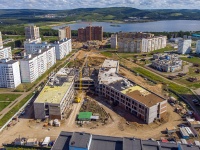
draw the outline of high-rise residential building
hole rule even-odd
[[[147,33],[137,32],[139,33],[130,32],[128,33],[120,32],[117,34],[115,34],[111,36],[111,47],[117,47],[118,51],[121,52],[136,52],[138,53],[149,52],[166,47],[167,37],[165,36],[154,36],[153,34]]]
[[[25,27],[25,38],[28,39],[35,39],[40,38],[40,36],[39,27],[33,26],[35,25],[32,25]]]
[[[3,88],[15,88],[19,85],[21,84],[21,79],[19,66],[19,62],[17,61],[6,59],[2,59],[0,62],[0,87]]]
[[[11,47],[3,47],[3,44],[1,32],[0,33],[0,60],[3,59],[10,59],[8,60],[12,59],[12,56]]]
[[[116,49],[117,49],[117,34],[112,34],[110,40],[111,44],[111,48]]]
[[[59,40],[62,40],[66,38],[69,39],[71,39],[71,31],[70,26],[65,26],[67,27],[63,27],[58,30]]]
[[[78,40],[82,42],[93,40],[97,40],[102,41],[103,39],[103,27],[101,26],[88,26],[85,28],[79,28],[78,31]]]
[[[0,33],[0,49],[4,48],[3,47],[3,42],[1,32]]]
[[[200,54],[200,41],[199,39],[196,43],[196,53],[199,54]]]
[[[0,60],[3,59],[12,59],[12,54],[11,47],[2,47],[4,48],[0,49]]]
[[[21,81],[24,82],[33,82],[47,70],[55,64],[56,62],[55,47],[51,47],[46,46],[48,47],[41,49],[43,50],[38,50],[38,53],[36,54],[28,54],[26,57],[26,58],[20,60],[20,65],[21,77]]]
[[[53,43],[41,42],[43,43],[39,42],[32,42],[26,41],[24,44],[25,50],[27,54],[37,54],[38,50],[45,48],[47,46],[54,46],[55,48],[56,55],[56,59],[59,60],[63,58],[67,55],[72,51],[72,46],[71,39],[65,39],[67,38],[60,40],[62,41],[57,41]]]
[[[188,40],[179,40],[178,45],[178,53],[181,54],[186,54],[190,53],[191,49],[191,45],[192,41],[191,39],[186,39]]]

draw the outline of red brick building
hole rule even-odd
[[[93,40],[97,40],[102,41],[103,39],[103,27],[101,26],[88,26],[85,28],[79,28],[78,31],[78,40],[82,42]]]

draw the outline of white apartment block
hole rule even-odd
[[[71,39],[66,39],[66,38],[62,40],[54,43],[50,43],[50,45],[55,47],[56,55],[56,59],[60,60],[62,59],[72,51],[72,46]]]
[[[0,62],[0,87],[3,88],[15,88],[19,85],[21,84],[21,79],[19,66],[19,62],[17,61],[6,59],[2,59]]]
[[[25,50],[27,54],[36,54],[38,50],[46,47],[47,46],[54,46],[55,48],[56,55],[56,59],[59,60],[63,58],[67,55],[72,51],[72,46],[71,39],[66,39],[66,38],[60,41],[54,42],[56,43],[52,43],[42,42],[44,43],[38,42],[25,42],[24,44]]]
[[[149,52],[160,49],[166,47],[166,44],[167,40],[166,36],[158,36],[160,37],[156,37],[140,38],[124,38],[118,39],[118,51],[121,52],[133,52],[142,53]]]
[[[199,39],[196,43],[196,53],[199,54],[200,54],[200,41]]]
[[[181,54],[186,54],[190,53],[191,49],[191,45],[192,41],[191,39],[186,39],[188,40],[179,40],[178,47],[178,53]]]
[[[12,59],[12,54],[11,47],[2,47],[4,48],[0,49],[0,60],[3,59]]]
[[[28,39],[36,39],[40,38],[40,36],[39,27],[33,26],[35,25],[32,25],[25,27],[25,38]]]
[[[3,42],[1,32],[0,33],[0,49],[4,48],[3,47]]]
[[[11,47],[3,47],[3,42],[1,32],[0,33],[0,60],[3,59],[12,59],[12,56]]]
[[[21,60],[20,61],[21,80],[23,82],[33,82],[39,77],[47,70],[51,67],[56,63],[55,51],[55,47],[48,47],[47,45],[47,47],[43,49],[38,51],[38,53],[34,55],[35,54],[28,54],[27,57]]]
[[[112,34],[110,40],[111,44],[111,48],[116,49],[117,49],[117,34]]]

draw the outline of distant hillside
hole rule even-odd
[[[121,21],[135,19],[136,21],[141,20],[200,20],[200,10],[191,10],[187,9],[177,10],[169,9],[145,10],[141,10],[129,7],[111,7],[109,8],[83,8],[68,10],[48,10],[26,9],[16,9],[12,10],[10,9],[0,10],[0,21],[4,23],[4,24],[23,23],[33,22],[50,21],[75,21],[79,20],[90,21],[97,21],[116,20]],[[48,14],[55,14],[55,17],[51,18],[48,18],[44,16]]]

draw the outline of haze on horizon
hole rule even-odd
[[[200,7],[200,0],[98,0],[100,1],[92,0],[0,0],[0,9],[37,9],[58,10],[70,9],[79,8],[93,8],[114,7],[131,7],[141,9],[199,9]]]

